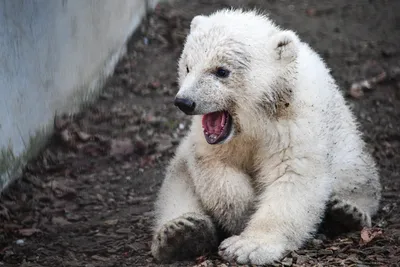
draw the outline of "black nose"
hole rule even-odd
[[[189,114],[193,112],[195,108],[196,105],[195,102],[192,101],[188,99],[182,98],[175,98],[174,105],[176,106],[182,111],[186,114]]]

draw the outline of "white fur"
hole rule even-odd
[[[336,200],[354,207],[364,215],[363,225],[370,226],[372,217],[378,209],[381,187],[374,161],[366,151],[354,117],[349,109],[322,59],[292,31],[280,29],[266,17],[256,12],[244,12],[240,10],[223,10],[208,16],[197,16],[192,22],[191,29],[179,63],[179,79],[180,89],[176,96],[196,101],[196,107],[190,132],[180,145],[168,169],[156,203],[155,235],[170,221],[190,212],[210,217],[232,236],[223,241],[220,246],[220,255],[226,259],[249,264],[267,264],[280,259],[286,251],[300,248],[314,232],[323,215],[328,200]],[[223,144],[209,145],[204,139],[200,115],[218,110],[228,110],[234,117],[234,135]],[[220,79],[213,74],[214,69],[222,66],[232,71],[228,78]],[[153,245],[153,255],[157,255],[163,248]]]

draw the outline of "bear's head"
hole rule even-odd
[[[264,15],[251,11],[233,10],[220,10],[208,16],[199,15],[193,18],[188,36],[178,65],[179,89],[175,99],[175,105],[188,115],[202,115],[202,125],[205,137],[209,144],[222,144],[240,135],[254,136],[263,131],[266,124],[272,120],[279,119],[280,109],[287,108],[290,104],[297,66],[296,62],[300,41],[294,32],[280,29]]]

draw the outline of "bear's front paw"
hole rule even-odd
[[[270,264],[279,259],[284,255],[285,249],[284,244],[270,240],[267,238],[250,237],[242,236],[233,236],[226,239],[220,244],[219,249],[219,255],[225,260],[231,262],[235,262],[239,264],[250,264],[261,265]]]
[[[209,252],[217,247],[217,239],[216,230],[210,218],[204,215],[195,213],[187,213],[167,223],[154,235],[152,243],[151,250],[153,257],[159,261],[165,262],[199,256]]]

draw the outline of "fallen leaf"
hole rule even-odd
[[[110,220],[106,220],[104,223],[105,225],[112,226],[117,224],[119,220],[117,219],[114,219]]]
[[[103,261],[104,262],[108,261],[108,258],[102,257],[97,255],[93,255],[91,258],[98,261]]]
[[[388,76],[386,72],[381,72],[381,73],[369,79],[368,79],[353,83],[350,88],[349,93],[353,98],[359,98],[363,96],[364,94],[364,90],[372,90],[376,84],[380,83],[386,80]]]
[[[111,141],[111,145],[110,154],[115,156],[116,155],[125,155],[129,154],[133,152],[134,148],[132,141],[130,139],[126,138],[127,139],[115,139]]]
[[[91,137],[91,135],[87,133],[80,131],[79,131],[76,133],[79,139],[84,142],[88,141]]]
[[[75,189],[71,187],[66,186],[64,182],[58,181],[52,180],[54,181],[49,182],[46,186],[51,188],[55,194],[58,198],[73,198],[75,197],[77,193]]]
[[[203,255],[196,258],[196,263],[199,264],[205,261],[206,261],[206,256]]]
[[[127,234],[131,233],[131,232],[130,228],[119,228],[121,229],[117,229],[116,232],[116,233],[121,234]]]
[[[5,218],[3,219],[9,220],[10,218],[10,214],[8,208],[0,204],[0,218]]]
[[[18,230],[19,234],[21,234],[23,236],[27,237],[31,236],[36,233],[41,232],[39,229],[32,228],[29,228],[25,229],[20,229]]]
[[[364,245],[370,242],[375,238],[382,235],[383,233],[381,229],[379,228],[370,228],[364,227],[361,231],[361,237],[360,244],[363,245]]]
[[[60,132],[60,136],[62,141],[66,143],[70,143],[72,139],[71,133],[70,133],[69,129],[64,129],[64,130]]]
[[[65,219],[61,217],[53,217],[52,219],[52,223],[60,226],[63,226],[71,224],[70,222]]]

